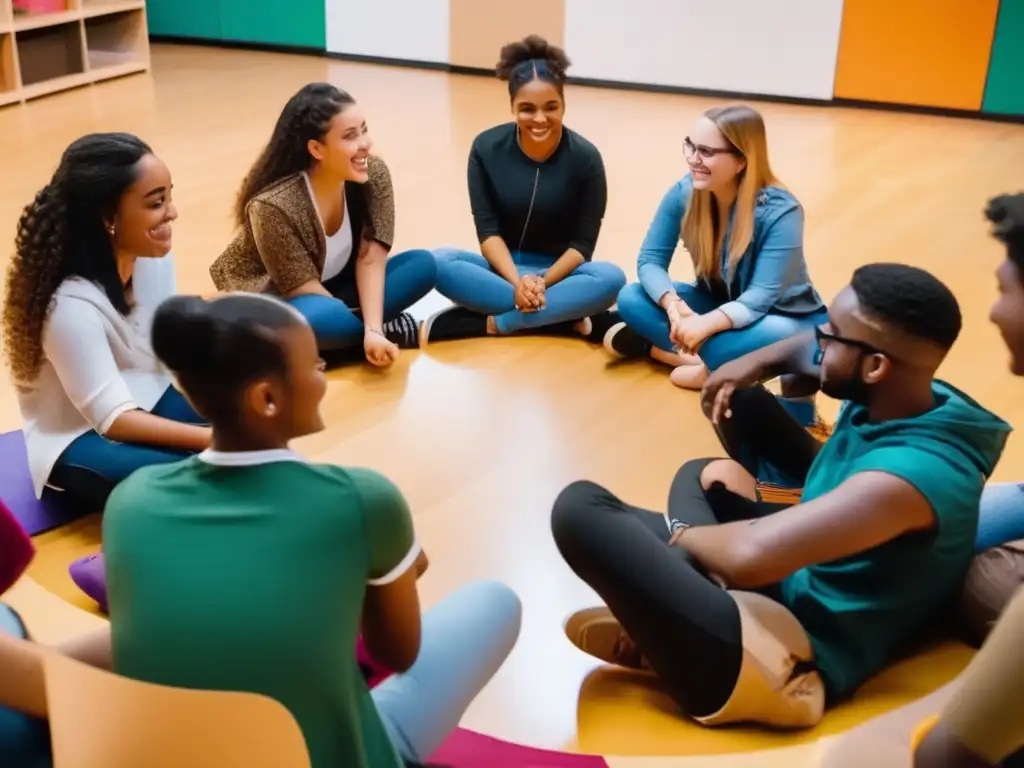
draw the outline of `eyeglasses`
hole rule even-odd
[[[688,136],[684,138],[683,146],[684,154],[688,159],[692,159],[694,155],[698,155],[703,159],[708,159],[720,154],[731,154],[737,157],[743,157],[743,153],[733,146],[722,148],[709,147],[705,145],[695,145]]]
[[[847,338],[830,333],[826,331],[820,326],[815,326],[815,335],[819,350],[823,351],[828,342],[833,342],[842,344],[856,348],[867,354],[878,354],[893,358],[891,354],[868,343],[860,340]]]

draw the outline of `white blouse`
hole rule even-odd
[[[43,360],[36,380],[19,388],[18,399],[22,417],[30,471],[37,497],[41,496],[50,474],[61,454],[75,439],[91,430],[104,434],[120,414],[133,409],[151,410],[171,385],[172,376],[157,359],[150,345],[150,329],[155,310],[164,300],[176,294],[176,275],[172,254],[161,258],[138,258],[133,277],[134,308],[126,318],[119,314],[99,285],[78,277],[66,279],[58,288],[44,327],[42,338]]]

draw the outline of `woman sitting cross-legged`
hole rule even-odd
[[[383,160],[369,153],[372,146],[363,110],[350,95],[327,83],[313,83],[302,88],[286,105],[277,122],[272,137],[242,184],[235,212],[239,232],[209,271],[218,290],[264,292],[284,297],[310,321],[320,348],[332,361],[364,356],[374,366],[388,366],[397,359],[400,348],[418,348],[419,328],[406,310],[433,289],[436,278],[435,257],[427,250],[412,250],[388,257],[394,236],[394,198],[389,171]]]
[[[438,261],[438,291],[458,305],[434,315],[424,323],[423,340],[436,341],[527,332],[581,336],[600,340],[607,329],[606,315],[626,281],[623,271],[612,263],[592,261],[606,207],[607,187],[602,157],[596,147],[580,135],[563,126],[565,70],[570,64],[563,51],[534,35],[503,47],[496,72],[508,84],[514,122],[497,125],[478,135],[471,148],[468,165],[469,196],[482,254],[448,247],[434,251]]]
[[[65,151],[51,180],[25,209],[18,224],[14,256],[9,266],[3,311],[3,341],[18,394],[32,483],[38,497],[59,493],[84,512],[100,512],[113,487],[141,466],[172,462],[209,447],[212,433],[172,384],[172,374],[156,359],[149,344],[149,325],[157,304],[176,293],[175,268],[171,254],[172,224],[176,218],[170,172],[145,143],[131,134],[91,134],[74,141]]]
[[[746,106],[726,106],[708,110],[682,143],[689,172],[669,189],[660,204],[641,247],[638,262],[638,282],[625,287],[617,299],[622,322],[610,328],[604,343],[613,354],[625,357],[650,356],[675,368],[670,379],[679,386],[699,390],[708,372],[747,353],[822,324],[827,317],[823,301],[811,283],[803,252],[804,212],[795,197],[776,180],[769,163],[765,129],[761,114]],[[667,272],[681,238],[691,258],[697,280],[691,284],[673,281]]]
[[[152,343],[158,357],[174,372],[188,398],[213,424],[213,448],[177,464],[139,471],[117,488],[108,503],[103,527],[115,673],[171,686],[259,693],[281,702],[295,717],[305,737],[313,768],[393,768],[427,759],[458,724],[465,710],[502,664],[519,636],[521,609],[517,596],[502,583],[480,582],[463,586],[421,616],[416,581],[426,564],[406,501],[397,487],[375,470],[311,463],[289,448],[289,441],[324,429],[319,407],[326,390],[324,364],[308,321],[293,307],[273,296],[233,293],[208,302],[195,297],[176,297],[161,305],[153,322]],[[369,692],[355,657],[360,629],[371,657],[397,673]]]

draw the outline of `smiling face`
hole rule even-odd
[[[275,375],[252,383],[244,393],[245,404],[242,410],[242,421],[249,433],[259,435],[272,435],[276,441],[285,442],[321,431],[325,427],[319,408],[326,392],[325,364],[319,352],[314,334],[308,323],[303,321],[278,331],[278,340],[285,357],[286,369],[283,375]]]
[[[512,111],[519,129],[521,140],[538,144],[557,143],[561,136],[565,107],[563,97],[552,83],[536,77],[521,86],[512,99]]]
[[[1020,272],[1013,262],[1006,258],[996,272],[999,289],[999,296],[991,309],[989,318],[998,328],[1011,356],[1010,368],[1014,375],[1024,376],[1024,289]]]
[[[114,219],[106,223],[115,252],[140,257],[158,258],[168,255],[172,246],[172,223],[177,217],[177,212],[171,198],[172,186],[170,173],[166,165],[154,155],[148,153],[140,159],[136,167],[136,179],[121,198]]]
[[[340,181],[352,181],[363,184],[368,180],[367,163],[373,143],[369,135],[364,112],[358,104],[350,104],[334,116],[326,133],[320,140],[310,140],[309,145],[310,154],[326,173]]]
[[[737,178],[746,166],[746,162],[736,149],[721,132],[712,120],[706,117],[700,117],[690,134],[684,141],[684,155],[691,171],[694,189],[716,192],[737,183]]]

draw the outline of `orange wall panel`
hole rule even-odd
[[[999,0],[845,0],[835,82],[835,97],[881,102],[974,110],[981,108],[999,4]]]

